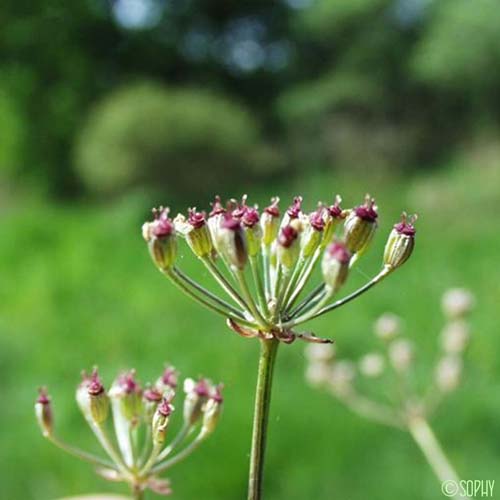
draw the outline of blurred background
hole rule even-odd
[[[91,468],[58,451],[40,436],[31,409],[39,384],[49,385],[60,434],[85,447],[94,446],[72,397],[81,369],[98,364],[108,384],[119,369],[136,366],[142,380],[153,380],[169,360],[186,375],[207,375],[226,384],[226,409],[217,432],[202,450],[170,473],[177,499],[231,499],[244,498],[258,345],[229,332],[223,322],[179,294],[152,266],[139,230],[152,205],[170,204],[174,214],[194,205],[206,209],[214,194],[237,197],[245,193],[262,206],[276,193],[286,203],[293,194],[304,194],[307,210],[341,192],[347,207],[361,202],[366,191],[376,196],[381,211],[379,236],[349,283],[353,289],[378,269],[386,235],[403,208],[420,214],[417,248],[411,262],[367,296],[309,325],[318,335],[335,337],[340,354],[354,357],[372,344],[371,323],[379,314],[390,310],[405,318],[407,335],[418,345],[422,367],[433,365],[442,320],[438,300],[449,286],[470,287],[477,299],[465,384],[444,404],[435,420],[436,431],[461,476],[467,479],[500,479],[500,376],[498,324],[500,232],[497,216],[500,199],[500,15],[497,0],[295,0],[262,1],[137,0],[3,1],[0,19],[0,335],[2,497],[8,499],[43,500],[71,494],[123,490],[94,477]],[[272,411],[266,482],[268,499],[366,499],[439,499],[440,486],[408,436],[359,419],[324,393],[311,390],[304,381],[303,345],[297,342],[280,350]],[[182,264],[194,277],[204,272],[189,256]]]

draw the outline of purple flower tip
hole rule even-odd
[[[275,197],[271,199],[271,205],[270,205],[264,209],[264,211],[273,217],[274,217],[278,218],[280,215],[280,211],[278,206],[279,202],[279,197]]]
[[[260,218],[259,213],[257,209],[252,207],[247,207],[247,208],[242,218],[242,222],[246,227],[250,227],[250,228],[254,226],[258,223]]]
[[[139,385],[135,378],[135,370],[130,370],[132,371],[122,374],[119,378],[119,384],[123,390],[127,394],[138,393],[142,392]]]
[[[211,203],[212,210],[210,212],[208,217],[212,217],[226,212],[226,211],[221,202],[221,200],[220,196],[216,195],[215,198],[214,202]]]
[[[344,244],[339,242],[335,242],[329,246],[327,251],[331,258],[335,259],[339,262],[343,264],[348,264],[351,258],[351,254]]]
[[[210,387],[208,383],[205,379],[201,378],[196,384],[194,388],[194,391],[198,396],[203,397],[209,397],[210,395]]]
[[[163,415],[164,417],[168,417],[172,412],[173,408],[168,399],[164,398],[163,398],[157,409],[159,413]]]
[[[303,199],[301,196],[298,196],[294,198],[292,205],[288,208],[287,212],[290,217],[293,218],[298,218],[300,214],[301,210],[301,207]]]
[[[88,386],[87,390],[89,395],[93,396],[97,396],[103,393],[105,390],[103,385],[98,374],[97,368],[94,368],[94,369],[88,381]]]
[[[36,401],[38,403],[43,404],[41,405],[46,405],[50,404],[50,398],[48,394],[47,390],[45,387],[41,387],[40,389],[39,387],[39,395]]]
[[[292,226],[288,225],[283,227],[278,238],[278,243],[284,247],[289,248],[298,237],[298,233]]]
[[[190,224],[196,229],[198,229],[205,225],[206,219],[206,214],[203,210],[203,212],[198,212],[197,213],[196,208],[190,208],[188,211],[189,214],[188,219],[189,224]]]
[[[156,237],[160,238],[169,236],[174,230],[174,226],[172,222],[168,216],[169,212],[169,208],[160,207],[157,209],[153,209],[154,220],[152,230],[152,234]]]
[[[145,400],[152,402],[160,402],[162,399],[162,395],[160,392],[153,388],[149,388],[145,390],[143,395]]]
[[[177,371],[172,367],[167,367],[164,371],[162,376],[162,380],[164,384],[174,389],[177,387]]]
[[[314,212],[310,214],[309,220],[311,225],[314,229],[318,231],[322,231],[324,228],[325,223],[323,217],[323,207],[320,207]]]
[[[334,218],[341,218],[342,216],[342,209],[340,205],[341,201],[341,198],[338,194],[335,198],[335,200],[334,204],[328,207],[327,208],[329,215]]]
[[[238,231],[241,227],[240,221],[232,216],[232,214],[228,213],[226,213],[222,225],[223,228],[229,229],[233,231]]]
[[[413,237],[416,233],[416,228],[415,230],[414,224],[417,219],[417,215],[414,215],[409,218],[404,211],[401,216],[401,221],[393,226],[396,231],[400,234]]]
[[[368,195],[366,195],[364,204],[359,206],[355,208],[355,214],[362,219],[369,222],[373,222],[377,219],[378,215],[377,208],[375,204],[375,200]]]
[[[211,397],[216,403],[221,404],[223,403],[223,398],[222,394],[223,384],[218,384],[214,389],[212,394]]]
[[[247,195],[243,195],[241,203],[237,203],[234,199],[235,206],[232,210],[232,217],[238,220],[241,220],[247,212],[248,208],[247,203],[246,205],[247,199]]]

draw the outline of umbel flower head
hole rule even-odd
[[[217,196],[209,213],[192,208],[186,216],[179,214],[172,221],[169,217],[169,208],[153,209],[154,220],[143,225],[143,235],[148,245],[152,259],[160,271],[172,280],[179,288],[201,304],[226,317],[229,326],[242,336],[275,339],[289,343],[298,338],[314,342],[330,342],[310,334],[296,334],[294,327],[334,309],[357,297],[404,264],[413,251],[415,238],[414,217],[408,219],[404,212],[400,223],[395,224],[387,242],[380,271],[361,288],[341,299],[333,301],[347,280],[351,268],[368,248],[377,230],[378,209],[373,198],[367,195],[363,204],[350,209],[342,209],[340,195],[335,197],[333,204],[318,203],[317,208],[309,213],[303,211],[303,198],[298,195],[282,214],[277,196],[273,198],[270,205],[259,211],[257,206],[249,206],[246,194],[240,202],[231,199],[225,206]],[[207,290],[179,268],[176,261],[178,236],[184,239],[194,254],[208,270],[219,287],[219,293]],[[318,283],[312,283],[315,268],[320,268],[322,278]]]
[[[174,368],[169,366],[153,385],[142,388],[133,370],[119,375],[107,391],[103,385],[96,368],[90,375],[84,372],[76,391],[76,401],[87,423],[105,452],[105,459],[69,445],[60,439],[54,431],[51,401],[46,389],[42,388],[35,404],[35,413],[43,435],[63,450],[96,466],[97,474],[111,481],[128,483],[135,496],[142,498],[141,494],[146,488],[164,496],[171,493],[170,482],[159,475],[188,456],[214,431],[220,416],[223,401],[221,385],[215,385],[208,379],[186,379],[184,384],[183,423],[176,435],[169,440],[169,425],[174,412],[173,401],[176,395],[178,374]],[[114,436],[107,430],[111,424],[114,429]]]

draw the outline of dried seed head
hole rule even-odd
[[[389,350],[388,352],[390,361],[395,370],[402,373],[408,370],[413,360],[413,346],[411,342],[406,339],[399,339],[392,342],[389,346]]]
[[[376,336],[385,341],[389,341],[393,339],[400,334],[401,328],[401,319],[396,315],[392,313],[385,313],[379,317],[375,323],[374,329]]]
[[[278,205],[279,203],[279,198],[275,196],[272,200],[272,204],[265,208],[262,214],[260,222],[262,229],[262,243],[266,246],[270,246],[276,238],[278,233],[280,212]]]
[[[442,308],[444,313],[448,318],[453,319],[462,317],[470,313],[474,305],[474,298],[472,294],[469,290],[462,288],[454,288],[446,291],[442,298]]]
[[[374,236],[377,226],[377,221],[378,215],[375,200],[368,195],[366,195],[364,204],[354,208],[347,218],[344,225],[344,239],[347,247],[351,253],[361,255],[367,248]]]
[[[248,253],[246,237],[239,220],[234,218],[231,213],[226,213],[222,224],[217,233],[217,247],[219,252],[227,261],[230,265],[235,267],[240,270],[244,268],[248,259]]]
[[[447,355],[439,360],[436,368],[435,381],[438,388],[443,392],[450,392],[457,388],[460,382],[463,364],[461,358],[455,355]]]
[[[194,254],[198,257],[203,257],[212,253],[213,245],[211,235],[207,225],[205,212],[197,212],[195,207],[188,210],[189,214],[188,218],[189,230],[185,233],[186,240]]]
[[[361,358],[359,362],[359,370],[361,374],[367,377],[372,378],[378,377],[384,372],[385,362],[383,356],[378,353],[368,353]]]
[[[150,254],[152,259],[159,269],[164,270],[168,269],[173,266],[177,255],[177,240],[174,225],[169,218],[169,209],[161,207],[157,209],[153,209],[154,220],[151,222],[147,222],[143,225],[142,230],[143,236],[147,243]]]
[[[35,406],[35,414],[39,425],[41,430],[44,437],[51,437],[53,430],[53,417],[50,398],[45,387],[39,388],[39,395],[36,401]]]
[[[449,354],[459,354],[463,352],[467,346],[470,338],[470,329],[468,324],[464,320],[458,319],[446,324],[441,333],[441,343],[444,351]]]
[[[411,255],[412,254],[415,242],[415,235],[416,231],[414,227],[414,223],[417,219],[416,214],[409,219],[404,211],[403,211],[400,223],[395,224],[390,234],[385,247],[383,260],[385,265],[392,269],[396,269],[406,262]]]
[[[323,279],[327,287],[331,289],[332,293],[336,292],[346,281],[348,274],[351,254],[347,248],[343,243],[337,242],[331,244],[326,250],[323,257],[322,266]]]

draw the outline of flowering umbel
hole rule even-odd
[[[329,342],[311,335],[297,334],[293,330],[296,326],[336,308],[353,299],[379,282],[406,261],[413,251],[415,234],[414,218],[407,219],[405,213],[401,222],[395,225],[388,240],[380,272],[360,289],[340,300],[332,301],[347,279],[349,270],[367,249],[374,236],[378,223],[378,209],[373,198],[367,195],[364,203],[351,209],[342,209],[340,196],[336,196],[332,205],[320,203],[312,213],[303,212],[303,198],[298,195],[280,217],[279,198],[273,198],[271,204],[260,212],[257,206],[249,206],[246,194],[240,202],[231,199],[225,206],[217,196],[209,214],[190,209],[187,217],[180,213],[172,222],[168,216],[170,210],[163,208],[153,210],[154,220],[143,225],[143,233],[156,266],[182,290],[203,305],[226,317],[231,328],[246,337],[272,338],[289,343],[298,337],[315,342]],[[177,246],[176,238],[180,236],[184,238],[195,255],[209,271],[224,295],[207,290],[181,270],[175,260]],[[307,295],[303,292],[309,287],[316,266],[321,267],[323,280]]]
[[[215,430],[222,407],[222,385],[214,385],[209,379],[186,379],[183,417],[183,423],[176,435],[168,442],[169,424],[174,412],[173,402],[176,392],[178,374],[174,368],[169,366],[154,384],[142,389],[133,370],[119,375],[107,392],[95,368],[89,376],[84,372],[76,393],[77,403],[84,417],[106,454],[105,459],[66,444],[54,433],[51,400],[45,388],[41,389],[35,404],[35,412],[43,435],[63,450],[96,466],[97,473],[104,478],[112,481],[128,483],[135,497],[140,499],[144,490],[149,489],[161,495],[171,494],[170,481],[158,477],[161,473],[185,458],[192,452]],[[114,429],[114,438],[108,431],[108,422],[111,416]]]
[[[454,480],[458,485],[458,478],[449,464],[445,463],[446,458],[433,434],[428,422],[443,397],[456,389],[460,382],[463,362],[462,358],[469,339],[469,326],[465,319],[473,304],[473,297],[466,289],[451,289],[443,295],[443,306],[446,322],[441,334],[440,354],[426,392],[420,395],[412,378],[415,374],[414,345],[401,335],[401,322],[397,316],[386,313],[376,321],[374,331],[382,345],[383,349],[364,354],[357,362],[345,359],[339,359],[331,345],[309,345],[306,351],[307,361],[306,378],[311,385],[325,388],[336,398],[356,413],[369,419],[394,427],[409,431],[426,456],[441,481]],[[394,384],[392,398],[388,385],[391,377]],[[375,390],[376,383],[384,384],[383,391]],[[441,466],[435,467],[436,462],[441,462]],[[396,226],[396,232],[401,233]],[[405,220],[400,224],[407,224]]]

